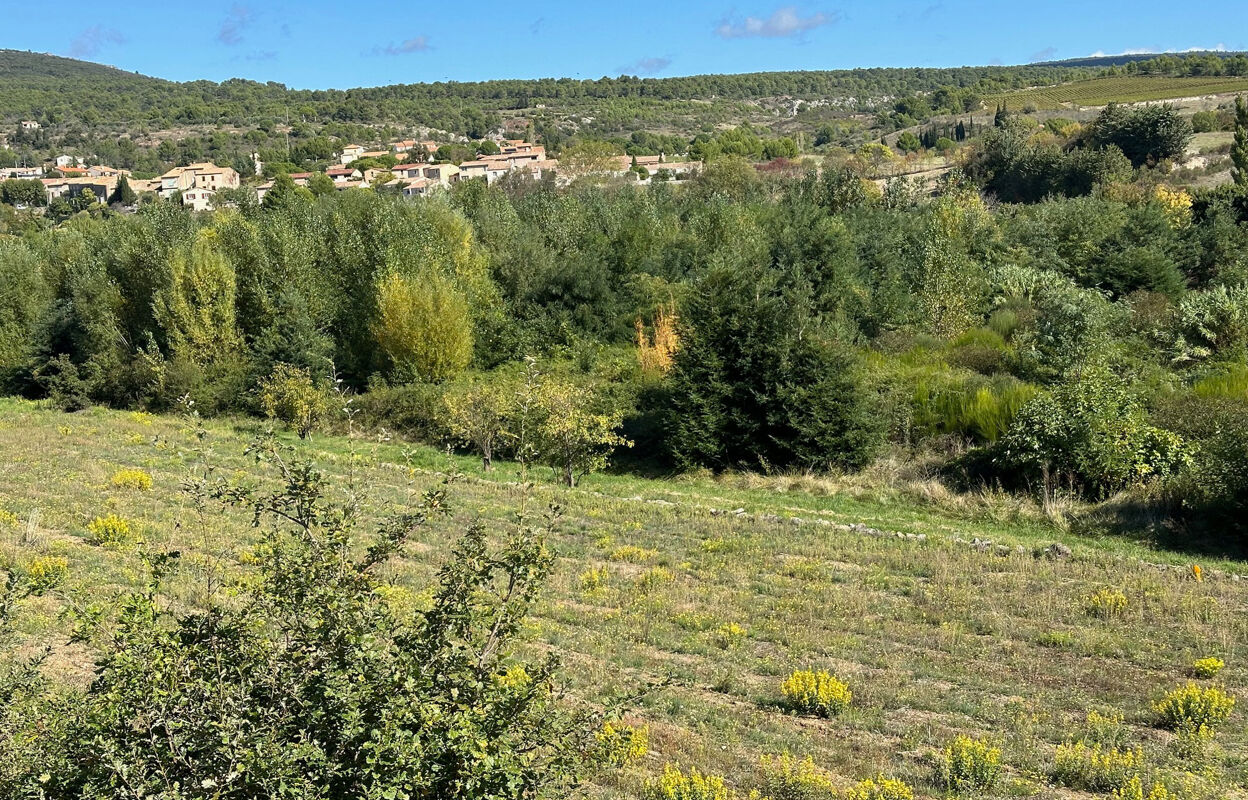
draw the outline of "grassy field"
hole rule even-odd
[[[1102,106],[1112,101],[1126,103],[1175,99],[1207,95],[1248,91],[1248,77],[1181,77],[1113,76],[1069,83],[1050,87],[1040,87],[986,96],[983,101],[990,109],[1004,101],[1012,111],[1032,106],[1039,110],[1055,110],[1074,107]]]
[[[474,518],[503,529],[522,502],[535,509],[557,500],[565,509],[554,543],[559,566],[530,627],[530,647],[561,652],[574,689],[584,695],[671,678],[671,685],[646,697],[632,716],[650,729],[650,751],[639,764],[590,788],[599,797],[632,797],[670,761],[720,774],[743,793],[755,785],[760,755],[785,752],[812,759],[842,786],[883,773],[911,782],[920,798],[941,796],[934,769],[938,752],[958,732],[986,738],[1001,747],[1005,774],[992,796],[1079,797],[1089,793],[1054,783],[1055,748],[1067,740],[1108,736],[1143,751],[1145,777],[1162,779],[1188,798],[1248,797],[1248,732],[1242,705],[1203,755],[1192,756],[1156,725],[1152,701],[1190,679],[1193,660],[1214,654],[1228,663],[1218,681],[1240,695],[1248,677],[1248,586],[1220,570],[1248,571],[1244,563],[1208,563],[1201,582],[1182,558],[1119,539],[1082,539],[1061,533],[1037,515],[992,504],[935,499],[926,503],[829,480],[700,477],[657,482],[628,476],[591,476],[576,490],[520,485],[510,464],[482,477],[475,460],[396,443],[322,436],[305,445],[326,472],[341,477],[352,464],[376,511],[405,505],[447,471],[466,473],[450,489],[457,518],[428,529],[388,577],[418,604],[448,543]],[[58,638],[54,667],[66,681],[85,680],[86,652],[64,644],[58,604],[106,600],[140,579],[135,543],[104,547],[89,544],[87,524],[110,511],[128,519],[149,547],[175,547],[185,553],[175,601],[194,604],[216,574],[241,570],[256,533],[242,516],[226,512],[200,520],[178,488],[193,457],[191,433],[180,419],[98,410],[66,415],[39,404],[0,399],[0,505],[18,518],[0,525],[3,558],[20,561],[55,552],[70,561],[66,598],[32,604],[22,622],[27,634]],[[830,719],[795,716],[779,706],[781,681],[795,668],[828,669],[849,683],[854,699],[846,714]],[[258,426],[246,421],[211,422],[208,441],[224,474],[261,474],[243,450]],[[1123,593],[1126,608],[1107,615],[1093,614],[1088,597],[1104,590]],[[150,490],[116,487],[111,478],[120,469],[140,469],[154,478]],[[1074,550],[1069,558],[1045,558],[1040,551],[1060,539]],[[1087,722],[1090,711],[1121,722]],[[1174,565],[1148,566],[1139,557]]]

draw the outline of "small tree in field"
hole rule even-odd
[[[306,439],[330,408],[330,399],[324,387],[318,385],[307,370],[280,362],[260,386],[260,406],[268,418],[281,420],[297,432],[301,439]]]
[[[491,471],[494,454],[500,445],[515,436],[509,429],[515,399],[513,393],[498,384],[482,382],[462,389],[449,391],[442,397],[447,411],[447,426],[453,436],[476,448],[481,455],[483,471]]]
[[[539,390],[540,421],[537,426],[539,449],[545,462],[554,469],[565,486],[574,487],[579,476],[605,467],[611,450],[618,446],[631,447],[632,443],[615,433],[623,419],[623,411],[604,407],[604,400],[590,388],[547,378]]]

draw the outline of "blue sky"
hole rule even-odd
[[[978,0],[831,0],[827,3],[745,0],[545,3],[526,0],[404,3],[369,0],[210,0],[183,2],[58,0],[54,16],[45,4],[6,0],[0,47],[68,55],[174,80],[243,78],[278,81],[298,88],[345,88],[407,82],[548,76],[592,78],[623,73],[658,76],[796,69],[1020,63],[1104,53],[1220,48],[1248,51],[1248,4],[1242,0],[1206,0],[1193,7],[1157,0],[1041,0],[1037,2]]]

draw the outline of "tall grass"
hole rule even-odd
[[[1203,397],[1248,400],[1248,365],[1240,364],[1229,364],[1225,371],[1212,374],[1197,382],[1193,387],[1196,394]]]

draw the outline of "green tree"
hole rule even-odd
[[[1231,158],[1233,165],[1232,175],[1235,183],[1242,187],[1248,186],[1248,105],[1242,95],[1236,97],[1236,106],[1234,138],[1231,151]]]
[[[22,205],[40,207],[47,204],[47,193],[42,183],[36,179],[9,179],[0,184],[0,201],[12,205]]]
[[[904,131],[899,136],[896,142],[896,147],[903,152],[910,153],[918,152],[922,146],[917,136],[912,131]]]
[[[446,426],[452,436],[473,447],[481,454],[483,471],[488,472],[493,469],[493,458],[500,447],[515,436],[511,431],[515,394],[512,388],[497,381],[484,379],[465,386],[452,388],[444,394],[443,401],[446,411]]]
[[[122,175],[119,179],[113,194],[110,199],[110,203],[126,206],[132,206],[136,204],[138,200],[137,194],[132,189],[126,176]]]
[[[810,313],[809,300],[799,290],[787,290],[773,271],[735,267],[714,269],[696,284],[681,312],[680,346],[669,374],[664,414],[669,446],[680,466],[724,469],[861,467],[871,459],[883,439],[880,421],[871,413],[870,399],[861,382],[860,365],[854,353],[831,338]]]
[[[1136,168],[1183,156],[1192,134],[1191,123],[1179,114],[1173,106],[1165,104],[1128,108],[1111,102],[1091,125],[1088,131],[1088,141],[1095,147],[1117,146]]]
[[[307,187],[313,195],[319,197],[328,195],[332,195],[335,191],[335,185],[333,179],[323,173],[315,173],[308,181]]]

